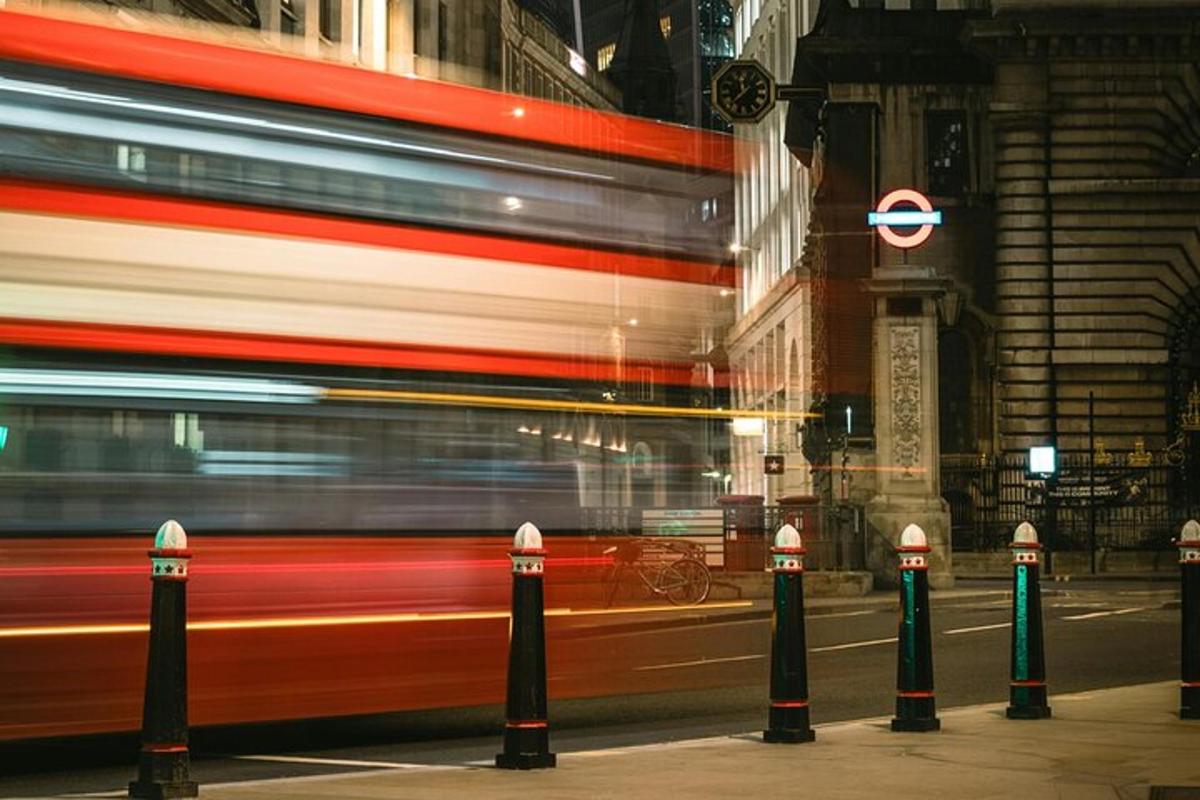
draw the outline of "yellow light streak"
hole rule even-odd
[[[763,410],[709,409],[673,406],[660,406],[511,397],[488,395],[419,392],[396,390],[339,388],[324,388],[322,396],[326,399],[344,401],[348,400],[502,408],[668,417],[690,417],[728,419],[741,418],[760,418],[773,421],[798,420],[821,415],[806,412],[767,411]]]
[[[149,625],[145,623],[120,624],[67,625],[7,628],[0,628],[0,638],[76,635],[137,633],[149,631]]]
[[[189,631],[254,630],[288,628],[454,621],[471,620],[507,620],[510,616],[509,611],[484,611],[480,612],[461,612],[409,613],[237,619],[191,621],[187,626]],[[116,623],[107,624],[43,626],[0,628],[0,638],[17,638],[54,636],[144,633],[149,631],[148,623]],[[612,609],[590,609],[554,608],[545,610],[546,617],[560,617],[648,613],[673,614],[706,610],[752,607],[752,601],[731,601],[686,607],[646,606]]]

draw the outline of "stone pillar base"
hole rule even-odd
[[[926,532],[928,543],[932,549],[928,576],[930,587],[935,590],[954,588],[954,578],[952,570],[950,539],[950,518],[948,506],[940,497],[928,498],[878,495],[865,505],[865,517],[867,528],[867,567],[874,575],[876,588],[896,588],[898,584],[895,549],[899,546],[901,533],[907,525],[915,523]]]

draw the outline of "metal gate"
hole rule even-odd
[[[1199,512],[1196,481],[1181,464],[1170,463],[1168,454],[1152,453],[1102,454],[1103,463],[1096,463],[1086,454],[1060,454],[1057,473],[1048,480],[1029,474],[1026,453],[995,456],[944,456],[941,461],[941,494],[950,506],[953,549],[962,552],[984,552],[1005,549],[1017,524],[1026,519],[1036,526],[1048,547],[1060,551],[1169,549],[1184,521]]]

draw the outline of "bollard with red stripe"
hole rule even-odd
[[[535,769],[556,767],[556,755],[550,752],[548,734],[543,580],[545,555],[540,532],[532,523],[526,522],[518,529],[510,555],[512,561],[513,583],[506,711],[507,720],[503,738],[503,751],[495,757],[496,766],[505,769]]]
[[[770,698],[768,729],[763,732],[763,741],[771,743],[798,743],[815,741],[815,733],[810,726],[806,654],[806,640],[803,597],[804,548],[800,534],[791,524],[785,524],[777,533],[772,551],[774,580],[774,607],[772,623]]]
[[[143,710],[142,740],[137,779],[128,785],[129,797],[153,800],[197,797],[198,784],[190,780],[189,768],[187,705],[186,599],[187,563],[190,558],[185,531],[176,520],[167,520],[157,532],[154,549],[150,551],[152,590],[150,618],[149,651]]]
[[[1040,557],[1041,547],[1036,529],[1028,522],[1023,522],[1017,527],[1010,547],[1013,552],[1013,608],[1012,617],[1010,702],[1005,715],[1011,719],[1043,719],[1052,716],[1047,697],[1044,640],[1040,591]]]
[[[1180,551],[1181,591],[1181,688],[1180,719],[1200,719],[1200,524],[1195,520],[1188,520],[1183,526],[1180,538],[1177,542]]]
[[[929,602],[928,555],[931,551],[924,532],[918,525],[910,524],[903,530],[898,551],[900,559],[900,619],[899,623],[896,716],[891,722],[891,730],[905,732],[926,732],[940,729],[940,721],[937,717],[933,685],[931,626]]]

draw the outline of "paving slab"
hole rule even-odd
[[[527,800],[532,796],[551,800],[753,798],[818,798],[836,800],[891,798],[1006,798],[1067,800],[1101,798],[1149,800],[1152,786],[1200,786],[1200,722],[1177,719],[1178,684],[1172,681],[1052,696],[1053,719],[1030,721],[1007,720],[1003,703],[942,711],[942,732],[921,734],[891,733],[884,718],[818,726],[817,742],[799,745],[766,745],[753,733],[615,749],[560,753],[558,769],[514,773],[481,765],[412,768],[201,787],[206,800],[327,800],[393,800],[464,799]]]

